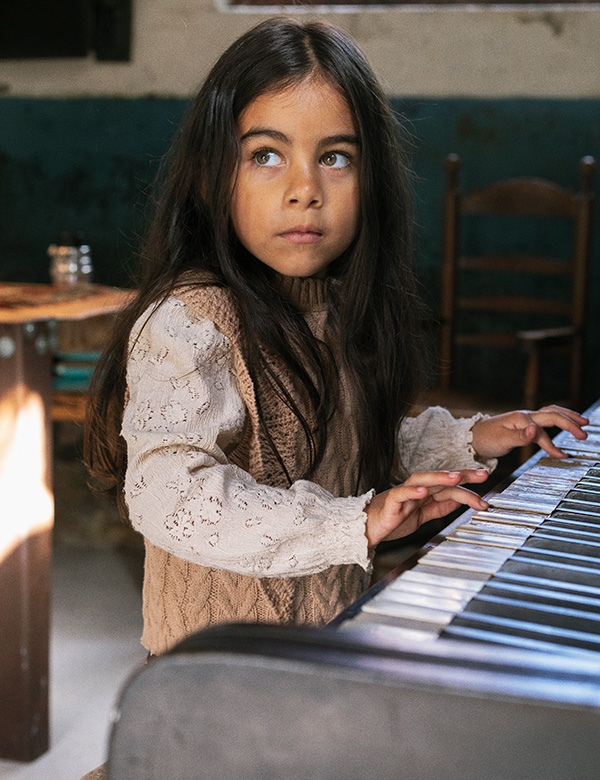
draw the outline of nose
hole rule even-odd
[[[320,207],[323,203],[323,195],[319,173],[317,169],[310,162],[298,162],[290,167],[288,174],[288,178],[286,192],[286,202],[290,205],[299,205],[305,208],[311,207],[316,208]]]

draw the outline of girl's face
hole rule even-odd
[[[240,114],[238,125],[241,148],[241,161],[232,197],[232,222],[238,238],[245,248],[266,265],[284,275],[323,278],[329,265],[348,248],[357,232],[359,217],[359,174],[360,152],[357,130],[349,106],[341,94],[322,79],[311,78],[289,88],[260,95]]]

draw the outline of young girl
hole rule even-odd
[[[214,66],[187,117],[173,150],[163,194],[143,255],[145,269],[136,299],[125,312],[99,367],[92,392],[86,451],[90,472],[116,495],[129,522],[146,538],[143,645],[153,654],[162,653],[189,634],[209,624],[233,620],[323,625],[356,599],[367,586],[373,550],[380,541],[398,538],[462,505],[483,508],[486,502],[461,485],[482,482],[500,454],[533,441],[560,458],[543,427],[558,426],[583,439],[581,415],[556,407],[489,418],[455,419],[440,407],[410,416],[419,386],[419,308],[409,266],[411,218],[407,170],[395,120],[368,64],[352,42],[333,26],[279,18],[256,26],[232,45]]]

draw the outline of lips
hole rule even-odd
[[[324,233],[317,228],[309,225],[310,226],[296,226],[279,234],[281,238],[291,243],[300,244],[312,244],[318,242],[322,237]]]

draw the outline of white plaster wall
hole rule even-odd
[[[361,11],[345,8],[334,13],[324,7],[294,10],[295,14],[328,18],[349,32],[363,49],[390,94],[407,96],[540,97],[600,97],[600,5],[561,7],[557,6],[496,8],[458,7],[382,7]],[[247,28],[263,18],[284,11],[275,7],[255,12],[217,7],[220,0],[134,0],[134,24],[132,58],[128,63],[98,63],[94,58],[80,59],[0,61],[0,93],[15,96],[186,96],[193,92],[222,50]]]

